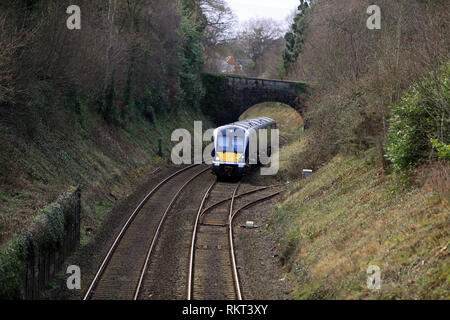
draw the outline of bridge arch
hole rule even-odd
[[[239,116],[252,106],[265,102],[278,102],[289,105],[302,114],[303,110],[301,95],[306,93],[307,85],[302,82],[298,82],[252,78],[233,75],[213,74],[204,74],[202,78],[206,92],[202,107],[204,113],[213,117],[216,121],[218,125],[229,123],[238,120]]]
[[[304,120],[298,111],[294,109],[289,105],[277,102],[265,102],[263,103],[257,104],[247,109],[244,113],[240,115],[239,120],[242,120],[259,117],[269,117],[273,119],[277,122],[277,126],[280,131],[281,137],[287,138],[295,136],[303,132],[304,128]]]

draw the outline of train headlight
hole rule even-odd
[[[238,163],[245,163],[245,158],[243,154],[238,160]]]
[[[220,157],[218,156],[216,156],[215,159],[215,161],[220,161]]]

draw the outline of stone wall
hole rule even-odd
[[[81,207],[80,198],[81,194],[79,188],[72,188],[63,194],[53,203],[45,207],[35,218],[30,228],[8,243],[0,254],[0,299],[37,299],[46,285],[62,267],[66,258],[77,249],[80,239],[80,219]]]

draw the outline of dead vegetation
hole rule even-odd
[[[355,0],[345,1],[315,1],[307,15],[306,39],[301,52],[287,78],[296,80],[301,79],[313,85],[313,89],[306,118],[310,125],[311,142],[297,160],[308,167],[318,168],[340,152],[360,152],[374,147],[379,150],[378,163],[383,169],[386,165],[384,146],[388,127],[387,120],[390,116],[390,105],[398,102],[405,91],[413,84],[431,71],[439,72],[440,68],[450,58],[450,43],[447,35],[450,29],[448,3],[442,0],[432,1],[378,1],[382,14],[381,30],[370,30],[366,28],[366,9],[372,2]]]

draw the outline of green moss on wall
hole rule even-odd
[[[23,233],[8,243],[5,249],[0,254],[0,299],[20,299],[22,295],[22,276],[25,269],[25,263],[27,256],[27,239],[30,233]]]
[[[78,209],[79,211],[79,188],[72,187],[59,197],[57,201],[43,208],[38,215],[34,218],[33,223],[30,229],[24,231],[19,235],[12,239],[0,253],[0,299],[20,299],[25,297],[23,292],[25,284],[26,266],[31,265],[33,260],[37,259],[39,254],[44,253],[56,252],[62,249],[67,236],[67,230],[76,224],[75,220],[79,218]],[[44,274],[43,270],[39,270],[39,277]]]

